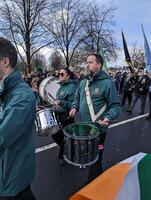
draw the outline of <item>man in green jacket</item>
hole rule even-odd
[[[34,119],[35,121],[36,107],[36,101],[33,93],[31,89],[21,78],[21,73],[16,69],[17,57],[17,53],[15,48],[10,41],[4,38],[0,38],[0,99],[0,200],[35,200],[30,188],[30,184],[34,176],[35,172],[35,151],[33,141],[32,134],[35,130]]]
[[[110,122],[118,117],[119,117],[121,110],[120,102],[117,95],[117,92],[113,83],[108,74],[102,70],[103,62],[103,58],[98,54],[93,53],[93,54],[88,55],[87,60],[87,69],[89,74],[86,78],[82,80],[77,91],[75,95],[75,100],[70,111],[70,116],[74,117],[77,111],[79,111],[80,119],[81,122],[94,123],[99,128],[100,132],[100,144],[103,144],[98,146],[102,147],[104,143],[107,131],[108,126]],[[101,163],[103,150],[101,149],[100,148],[99,154],[99,158],[98,162],[94,165],[90,167],[90,171],[89,175],[88,182],[92,180],[102,172],[102,167]],[[86,92],[88,91],[89,93]]]

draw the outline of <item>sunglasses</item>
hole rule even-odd
[[[58,73],[59,76],[63,77],[65,74],[66,73]]]
[[[142,71],[137,71],[140,72],[144,72]]]

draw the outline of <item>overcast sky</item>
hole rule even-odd
[[[150,47],[151,49],[151,0],[111,0],[97,0],[98,3],[105,4],[109,4],[111,1],[117,8],[117,9],[115,13],[115,18],[116,24],[114,28],[115,33],[115,37],[117,40],[119,47],[122,47],[121,33],[121,29],[123,30],[126,38],[127,44],[130,48],[135,42],[139,47],[144,47],[144,42],[142,33],[141,28],[141,24],[143,24],[144,28]],[[124,57],[122,51],[117,62],[117,64],[119,64],[123,63]]]

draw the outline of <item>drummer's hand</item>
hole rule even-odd
[[[106,118],[102,120],[98,120],[97,123],[98,123],[102,126],[108,126],[110,122],[108,118]]]
[[[60,100],[55,100],[54,103],[55,106],[59,106],[60,104]]]
[[[70,110],[69,115],[73,118],[75,115],[77,111],[74,107],[73,109]]]
[[[36,112],[40,111],[40,108],[38,107],[36,107]]]

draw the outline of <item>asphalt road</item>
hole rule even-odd
[[[86,169],[80,169],[79,167],[75,167],[66,163],[66,164],[60,167],[57,156],[58,152],[58,147],[50,145],[47,150],[47,147],[40,149],[40,152],[36,152],[36,174],[35,178],[32,183],[32,189],[37,199],[38,200],[68,200],[71,195],[72,195],[84,186],[84,180],[86,176]],[[117,126],[112,127],[108,130],[108,134],[106,140],[104,153],[103,158],[103,166],[105,170],[119,162],[139,152],[144,152],[151,153],[151,120],[147,121],[145,120],[145,116],[141,116],[141,118],[137,119],[140,104],[138,103],[133,112],[132,115],[130,115],[124,111],[124,107],[122,113],[119,119],[114,122]],[[45,137],[41,137],[37,135],[34,135],[36,148],[44,147],[45,146],[54,143],[51,136]],[[118,124],[118,121],[124,121],[122,125]],[[146,114],[148,109],[148,104],[146,107]],[[133,119],[133,121],[128,121],[128,119]]]

